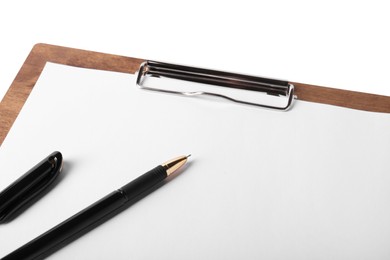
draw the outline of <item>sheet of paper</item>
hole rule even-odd
[[[290,112],[278,112],[230,103],[144,91],[135,87],[135,75],[84,69],[48,63],[0,150],[0,189],[2,189],[54,150],[62,151],[65,161],[64,170],[56,186],[46,195],[11,223],[0,225],[0,256],[5,255],[114,190],[166,160],[179,155],[192,153],[191,162],[182,173],[138,203],[54,254],[52,259],[311,259],[389,259],[390,221],[390,115],[366,112],[298,101]]]

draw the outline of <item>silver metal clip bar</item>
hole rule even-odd
[[[286,111],[291,108],[295,97],[294,94],[294,86],[286,81],[260,77],[227,72],[193,67],[172,64],[153,61],[147,61],[142,63],[139,69],[136,84],[142,89],[167,93],[178,94],[188,96],[194,96],[203,95],[214,96],[224,98],[234,102],[266,108]],[[163,77],[212,85],[216,85],[235,89],[259,92],[278,97],[283,97],[286,101],[285,103],[279,106],[271,105],[250,101],[248,101],[223,94],[206,91],[182,91],[162,89],[147,86],[143,85],[143,78],[144,76]]]

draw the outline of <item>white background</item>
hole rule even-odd
[[[294,81],[386,95],[390,95],[390,89],[388,81],[390,53],[389,25],[390,21],[388,1],[279,1],[184,1],[120,1],[116,0],[104,1],[83,1],[69,0],[60,2],[43,0],[29,1],[15,1],[0,2],[0,98],[5,93],[34,44],[40,42],[116,54],[205,67],[278,78]]]

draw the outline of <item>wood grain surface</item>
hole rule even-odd
[[[134,74],[140,65],[145,60],[122,56],[95,52],[52,45],[44,44],[37,44],[33,48],[7,92],[0,104],[0,145],[1,145],[12,126],[47,62],[51,62],[79,67],[128,73]],[[295,94],[300,100],[333,105],[355,109],[378,112],[390,113],[390,97],[343,90],[293,82],[295,89]]]

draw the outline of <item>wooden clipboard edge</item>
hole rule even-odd
[[[28,56],[0,104],[0,145],[2,144],[39,77],[46,63],[50,62],[85,68],[104,70],[134,74],[138,69],[141,63],[146,60],[77,49],[40,43],[35,45]],[[326,104],[374,112],[379,112],[390,113],[390,97],[324,87],[300,83],[292,82],[295,87],[295,92],[299,100]]]
[[[0,104],[0,145],[2,144],[33,88],[37,81],[46,63],[50,62],[79,67],[128,73],[134,74],[138,69],[140,65],[144,60],[140,59],[108,54],[65,47],[39,43],[34,46],[8,90]]]
[[[301,83],[297,83],[291,82],[295,87],[295,94],[298,98],[300,100],[331,105],[372,112],[390,113],[390,97],[381,95],[371,94],[325,87]]]

